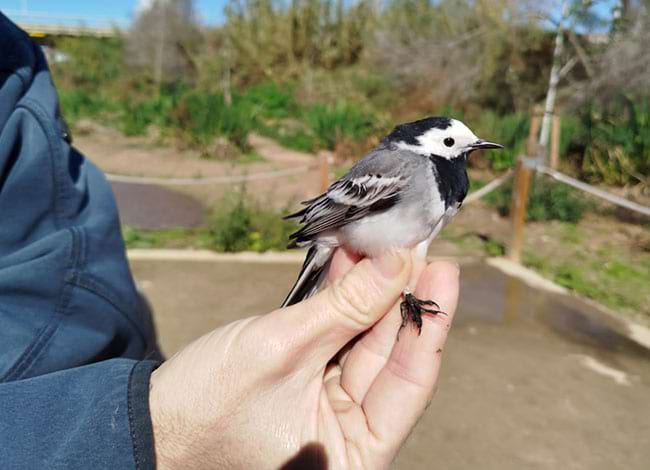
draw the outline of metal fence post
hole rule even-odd
[[[524,229],[530,184],[533,171],[536,160],[529,158],[520,158],[517,163],[514,184],[511,209],[512,231],[511,241],[508,248],[508,259],[520,263],[524,239]]]

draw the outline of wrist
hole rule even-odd
[[[160,364],[156,361],[145,360],[134,363],[129,376],[127,398],[127,405],[130,435],[132,440],[133,459],[138,468],[153,468],[155,460],[152,423],[149,402],[150,381],[153,370]]]
[[[182,447],[178,439],[180,433],[174,433],[173,416],[165,409],[163,397],[161,395],[161,391],[162,384],[158,383],[157,377],[160,372],[157,370],[152,373],[150,382],[149,397],[149,404],[153,434],[153,440],[155,464],[155,469],[162,470],[181,468],[189,468],[187,462],[183,462],[182,454],[183,456]]]

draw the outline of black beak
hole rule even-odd
[[[486,149],[501,149],[505,148],[502,145],[480,139],[475,142],[469,146],[471,150]]]

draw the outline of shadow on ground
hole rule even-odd
[[[400,469],[610,469],[614,468],[647,469],[650,461],[650,354],[608,328],[586,312],[589,307],[569,298],[531,289],[519,281],[483,264],[463,265],[461,304],[448,346],[437,395],[393,466]],[[291,264],[274,264],[136,261],[131,263],[138,283],[152,303],[163,350],[169,355],[200,335],[222,324],[247,316],[266,312],[278,306],[300,266]]]

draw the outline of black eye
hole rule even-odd
[[[455,143],[454,139],[449,137],[444,139],[444,144],[448,147],[452,147]]]

